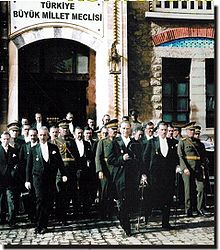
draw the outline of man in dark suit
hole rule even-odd
[[[36,233],[43,233],[47,232],[48,219],[50,214],[51,207],[54,200],[54,196],[56,188],[56,176],[59,168],[61,173],[63,181],[66,182],[67,178],[65,174],[64,166],[59,150],[57,146],[48,142],[49,133],[47,127],[41,127],[38,132],[39,144],[30,149],[28,160],[27,158],[26,177],[26,181],[25,186],[27,189],[31,189],[31,180],[33,180],[33,185],[35,190],[36,198],[36,208],[37,226],[35,230]]]
[[[76,158],[77,172],[77,179],[79,191],[79,201],[83,206],[83,215],[86,216],[90,213],[89,212],[91,206],[91,202],[89,198],[89,196],[91,185],[92,178],[90,172],[91,174],[92,160],[92,152],[91,147],[89,143],[83,139],[83,129],[77,126],[74,131],[74,140],[76,153],[79,157]]]
[[[120,127],[120,131],[121,135],[113,140],[109,155],[107,161],[107,163],[114,166],[113,173],[113,182],[116,186],[117,195],[118,199],[119,219],[122,227],[124,229],[127,236],[131,236],[131,231],[130,220],[129,215],[133,212],[136,207],[138,203],[138,190],[141,171],[141,144],[136,141],[135,139],[130,137],[131,133],[131,124],[127,121],[122,121]]]
[[[9,215],[8,222],[11,227],[15,224],[16,211],[15,210],[15,197],[16,183],[15,179],[18,169],[18,154],[17,150],[9,145],[10,139],[10,135],[7,131],[3,132],[1,136],[0,155],[0,211],[1,221],[3,224],[6,220],[4,212],[4,205],[5,200],[4,198],[6,195],[7,199],[8,213]]]
[[[23,198],[22,202],[23,201],[25,212],[29,213],[28,214],[28,218],[33,222],[35,221],[35,212],[36,214],[35,207],[36,207],[35,200],[35,196],[34,191],[33,189],[29,190],[29,192],[27,195],[27,189],[25,188],[26,172],[27,159],[30,153],[31,148],[37,145],[38,141],[38,133],[37,129],[33,128],[32,127],[29,131],[29,136],[28,134],[29,140],[27,143],[23,144],[20,150],[19,155],[19,164],[20,168],[19,169],[20,175],[22,179],[23,187],[22,193],[24,194]]]
[[[162,228],[169,230],[173,229],[169,223],[170,207],[173,197],[175,190],[175,175],[176,167],[178,163],[178,159],[176,142],[166,137],[167,133],[167,124],[162,121],[157,125],[158,132],[158,136],[151,139],[147,142],[146,147],[143,154],[143,159],[145,171],[147,175],[148,182],[150,185],[150,189],[146,198],[146,206],[147,206],[145,219],[147,224],[148,217],[150,214],[152,207],[162,207]]]
[[[32,128],[36,128],[38,130],[43,126],[47,126],[45,127],[49,128],[49,126],[48,122],[44,119],[43,118],[41,113],[37,112],[36,114],[35,112],[35,121],[31,126]]]

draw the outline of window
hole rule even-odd
[[[203,9],[203,2],[202,1],[198,1],[198,9]]]
[[[170,1],[165,1],[165,8],[170,8]]]
[[[209,11],[212,7],[212,2],[211,1],[207,1],[206,4],[206,9],[208,10],[209,8]]]
[[[206,59],[205,65],[206,75],[206,127],[209,128],[214,127],[214,123],[215,107],[215,93],[214,74],[214,59]]]
[[[187,1],[182,1],[182,9],[187,9]]]
[[[173,1],[173,8],[178,8],[178,1]]]
[[[190,1],[190,8],[193,9],[194,9],[194,1]]]
[[[161,1],[156,1],[156,6],[157,8],[161,8]]]
[[[189,122],[189,79],[190,67],[191,59],[175,59],[163,58],[162,65],[162,83],[163,87],[162,100],[163,110],[162,108],[163,116],[163,120],[168,122],[175,121]],[[176,72],[178,68],[178,73]]]
[[[25,48],[21,48],[21,54],[25,49],[26,53],[33,56],[28,57],[24,57],[23,62],[24,67],[23,71],[27,72],[44,74],[45,73],[52,73],[73,75],[78,74],[88,74],[89,68],[89,51],[87,47],[78,43],[67,40],[65,40],[65,47],[63,44],[64,41],[61,39],[51,39],[49,43],[44,43],[44,41],[40,41],[33,44],[33,46],[25,46]]]

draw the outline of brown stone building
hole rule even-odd
[[[214,5],[213,1],[69,1],[54,0],[56,1],[0,1],[0,94],[0,122],[2,130],[11,121],[26,116],[32,120],[36,111],[40,111],[50,120],[62,119],[68,111],[73,112],[77,123],[83,124],[87,117],[94,117],[99,125],[103,115],[107,113],[120,119],[123,115],[127,115],[131,108],[139,109],[141,121],[152,120],[156,122],[161,119],[168,121],[185,121],[196,120],[202,127],[204,133],[214,134],[215,96],[215,46],[214,42],[215,34]]]

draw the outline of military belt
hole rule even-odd
[[[185,159],[190,160],[200,160],[200,157],[198,156],[185,156]]]
[[[64,158],[63,161],[75,161],[75,159],[73,158]]]

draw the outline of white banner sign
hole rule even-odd
[[[72,24],[78,25],[93,31],[103,36],[103,1],[88,2],[90,1],[73,1],[67,0],[62,1],[58,0],[48,1],[29,1],[10,1],[11,21],[11,34],[16,33],[24,29],[35,25],[49,23],[53,22],[57,23],[61,23]]]

